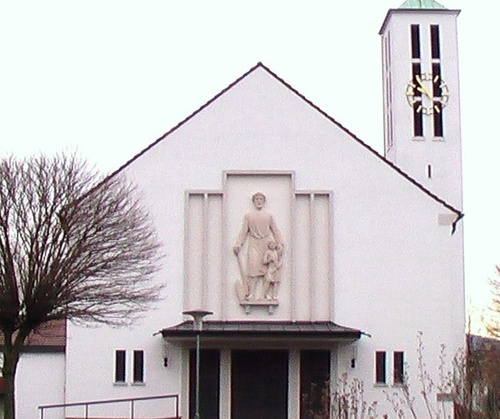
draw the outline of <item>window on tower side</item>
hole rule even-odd
[[[416,100],[413,104],[413,135],[416,137],[423,137],[423,127],[422,106],[422,102],[421,100],[422,96],[422,91],[416,88],[419,86],[419,82],[416,78],[421,76],[421,62],[412,62],[412,79],[414,87],[414,95]],[[412,26],[418,26],[417,24]]]
[[[417,98],[422,96],[422,91],[416,88],[419,86],[419,81],[418,83],[417,77],[421,77],[421,64],[418,62],[412,64],[412,78],[414,86],[415,86],[414,90],[414,94]]]
[[[116,350],[115,353],[115,383],[124,383],[126,378],[126,351],[124,350]]]
[[[385,116],[386,146],[386,150],[389,150],[393,145],[393,132],[392,87],[391,64],[391,34],[392,33],[388,32],[386,37],[384,37],[383,43],[385,79],[385,107],[386,111]]]
[[[377,351],[375,354],[375,382],[378,384],[386,384],[386,352],[384,351]]]
[[[434,98],[436,98],[433,103],[433,123],[434,137],[443,137],[444,133],[443,114],[442,115],[443,108],[443,104],[442,97],[442,90],[441,86],[443,82],[442,83],[441,76],[441,66],[439,62],[432,63],[432,79],[433,83],[432,85]]]
[[[433,124],[434,122],[434,137],[443,137],[444,131],[443,117],[442,110],[442,104],[438,101],[434,101]]]
[[[440,59],[440,39],[439,26],[437,25],[431,25],[430,27],[431,43],[431,58],[434,59]]]
[[[420,40],[420,29],[419,25],[411,25],[411,55],[413,59],[420,59],[421,57]]]
[[[442,83],[441,76],[441,67],[440,63],[433,63],[432,66],[432,78],[433,96],[436,97],[441,96],[441,87],[440,87]]]
[[[420,101],[417,101],[413,106],[413,111],[414,129],[414,133],[413,133],[415,137],[422,137],[423,135],[423,121],[422,106]]]
[[[396,384],[402,384],[404,381],[404,352],[400,351],[395,351],[393,354],[393,383]]]

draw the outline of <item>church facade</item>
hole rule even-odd
[[[408,0],[398,9],[389,10],[381,28],[384,84],[385,155],[380,155],[264,65],[259,63],[114,173],[136,183],[157,228],[165,256],[155,280],[166,285],[164,299],[132,328],[82,328],[68,323],[64,354],[53,355],[55,379],[49,382],[50,391],[37,405],[145,397],[168,394],[179,395],[178,415],[192,419],[196,413],[196,341],[201,345],[199,392],[200,416],[205,419],[307,418],[335,404],[319,397],[318,391],[332,394],[344,383],[363,383],[363,398],[370,406],[377,401],[375,417],[396,417],[385,394],[399,391],[405,381],[418,393],[418,338],[425,342],[426,369],[438,378],[440,345],[445,345],[450,357],[463,346],[465,334],[460,116],[456,10],[448,10],[431,0]],[[137,401],[135,418],[173,417],[177,414],[170,400]],[[45,418],[85,418],[80,406],[46,410]],[[19,387],[20,417],[34,417],[35,408],[24,385]],[[112,417],[108,405],[91,405],[87,417]],[[188,313],[194,310],[206,313],[199,332]],[[128,418],[128,407],[116,407],[115,414]],[[421,412],[424,406],[417,400],[416,410]]]

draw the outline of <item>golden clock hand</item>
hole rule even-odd
[[[421,77],[418,75],[416,75],[416,79],[418,84],[421,87],[416,89],[418,90],[426,95],[430,99],[432,99],[432,95],[430,93],[426,88],[423,83]]]
[[[417,90],[420,91],[420,92],[425,94],[429,99],[432,99],[430,92],[422,85],[419,87],[417,87]]]

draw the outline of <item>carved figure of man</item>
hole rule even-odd
[[[281,267],[282,263],[282,252],[277,250],[277,244],[273,241],[268,241],[268,250],[265,252],[263,262],[267,266],[267,270],[264,279],[264,295],[266,299],[275,299],[279,282],[280,282],[279,278],[278,271]]]
[[[252,197],[252,201],[255,209],[244,215],[242,227],[233,248],[234,253],[238,256],[243,245],[248,237],[248,248],[246,270],[244,274],[247,282],[246,287],[246,299],[253,299],[255,296],[255,288],[257,279],[264,277],[267,271],[267,266],[264,262],[264,255],[268,248],[268,244],[271,240],[276,242],[277,248],[280,252],[283,247],[281,235],[272,215],[263,209],[265,205],[266,198],[263,193],[257,192]]]

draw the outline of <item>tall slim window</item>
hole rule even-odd
[[[431,46],[431,58],[434,59],[439,59],[440,57],[440,39],[439,26],[437,25],[432,25],[430,26]]]
[[[418,78],[422,77],[421,76],[421,64],[416,62],[412,64],[412,74],[413,84],[415,85],[415,89],[414,94],[417,98],[422,96],[422,94],[421,90],[417,88],[419,86],[419,82]]]
[[[420,84],[421,70],[421,50],[420,31],[420,27],[417,23],[410,26],[410,41],[411,47],[412,69],[412,83],[414,87],[413,93],[413,97],[415,100],[413,103],[413,133],[414,137],[423,137],[422,97],[422,91],[418,87]]]
[[[379,384],[386,384],[386,352],[384,351],[377,351],[375,355],[375,382]]]
[[[143,383],[144,381],[144,351],[142,350],[134,350],[133,355],[133,382],[136,383]]]
[[[420,29],[419,25],[411,25],[411,51],[412,57],[413,59],[417,59],[421,58],[420,37]]]
[[[437,101],[434,101],[433,107],[434,107],[433,117],[434,133],[434,137],[443,137],[444,131],[444,127],[442,110],[443,108],[441,102]]]
[[[113,380],[117,383],[121,383],[125,382],[126,376],[126,351],[124,350],[116,350],[115,353],[115,380]]]
[[[399,351],[395,351],[393,355],[393,383],[396,384],[400,384],[404,382],[404,352]]]
[[[441,86],[442,82],[441,77],[441,67],[440,63],[433,63],[432,66],[432,80],[433,96],[436,97],[441,96]]]
[[[393,145],[393,132],[392,87],[391,62],[391,35],[389,31],[387,35],[384,39],[384,62],[385,84],[385,131],[386,147],[386,151],[390,149]]]
[[[433,131],[434,137],[444,137],[443,110],[443,104],[446,104],[447,97],[443,97],[443,81],[441,77],[441,63],[438,61],[432,62],[432,91],[434,99],[433,106]],[[435,25],[431,25],[431,51],[433,60],[439,60],[440,56],[439,35],[439,26]]]
[[[421,90],[414,88],[415,96],[416,100],[413,104],[413,118],[414,136],[419,137],[423,136],[423,127],[422,104],[422,94]],[[417,78],[419,78],[421,74],[421,64],[416,62],[412,64],[413,85],[419,86],[419,82]]]
[[[413,106],[414,132],[414,136],[417,137],[422,137],[423,135],[423,120],[422,105],[420,101],[417,101]]]

